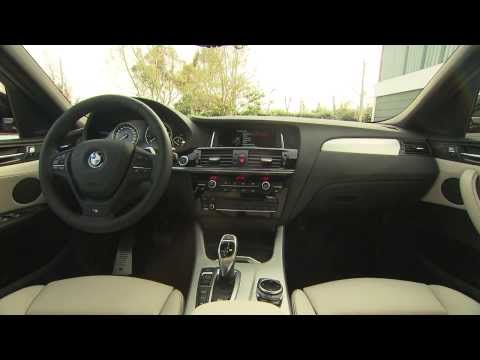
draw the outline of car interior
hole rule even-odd
[[[283,116],[230,115],[220,116],[188,116],[171,107],[147,98],[105,93],[71,105],[22,45],[0,45],[0,82],[6,90],[0,97],[1,118],[13,119],[19,137],[0,141],[0,315],[444,315],[480,315],[480,142],[468,134],[480,87],[480,46],[460,46],[407,108],[393,118],[376,123]]]

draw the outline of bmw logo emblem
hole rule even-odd
[[[88,158],[88,165],[92,168],[98,168],[102,166],[104,162],[104,157],[102,153],[98,151],[95,151],[91,153]]]

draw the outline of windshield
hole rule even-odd
[[[409,105],[458,46],[454,45],[411,45],[301,46],[227,46],[215,47],[154,45],[150,46],[108,46],[92,45],[55,46],[25,45],[27,50],[72,104],[99,94],[119,94],[148,98],[173,107],[187,115],[221,116],[226,115],[282,115],[369,122],[386,120],[398,114]]]

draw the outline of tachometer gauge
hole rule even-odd
[[[173,147],[177,149],[183,146],[186,142],[185,137],[184,139],[183,135],[177,135],[172,139],[172,143]]]
[[[151,146],[157,147],[157,140],[154,134],[151,132],[150,127],[147,127],[145,134],[145,142]],[[165,123],[163,123],[167,131],[170,141],[172,140],[172,131],[169,125]]]
[[[133,143],[135,146],[138,140],[138,132],[136,128],[132,125],[127,123],[122,123],[124,124],[119,124],[115,129],[113,133],[113,139],[115,140]]]

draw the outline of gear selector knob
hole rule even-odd
[[[234,273],[234,267],[237,251],[237,239],[235,235],[231,234],[224,234],[221,239],[218,248],[218,257],[220,272],[220,277],[225,278],[231,277]]]

